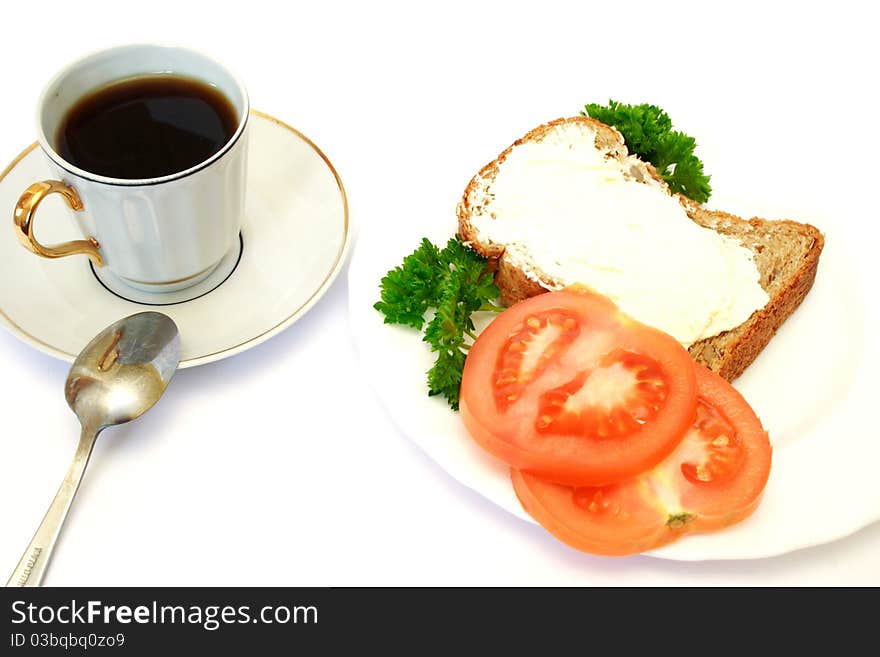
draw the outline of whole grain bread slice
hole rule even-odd
[[[786,220],[774,221],[758,218],[745,219],[723,212],[708,210],[691,200],[678,196],[691,221],[735,239],[752,252],[760,277],[760,284],[770,297],[768,303],[737,327],[694,343],[688,348],[692,357],[728,380],[736,378],[752,363],[783,323],[801,303],[812,286],[825,238],[813,225]],[[505,257],[505,245],[482,239],[472,222],[476,215],[492,214],[493,182],[508,155],[518,146],[526,142],[544,140],[564,126],[568,129],[580,128],[595,135],[595,147],[620,163],[627,176],[640,183],[668,188],[651,165],[629,155],[622,136],[618,131],[592,118],[580,116],[552,121],[533,129],[479,171],[469,183],[457,208],[459,235],[476,251],[490,260],[503,304],[508,305],[551,289],[561,284],[541,271],[524,271],[522,267]]]

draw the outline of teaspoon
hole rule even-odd
[[[66,381],[65,394],[68,404],[77,416],[81,425],[81,437],[72,463],[48,511],[8,582],[7,586],[37,586],[41,583],[53,549],[81,481],[98,434],[106,427],[125,423],[138,417],[151,408],[162,395],[178,366],[180,357],[179,335],[177,327],[168,316],[156,312],[143,312],[119,320],[102,331],[80,353],[71,367]]]

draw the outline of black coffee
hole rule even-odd
[[[82,98],[68,112],[61,124],[57,137],[58,151],[65,160],[86,171],[109,177],[125,179],[155,178],[183,171],[206,160],[221,149],[235,132],[238,122],[237,113],[229,100],[213,87],[196,79],[169,75],[157,75],[132,78],[110,84]]]

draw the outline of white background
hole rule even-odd
[[[874,20],[848,4],[764,3],[651,3],[498,3],[190,3],[148,2],[7,3],[3,8],[0,72],[4,103],[0,131],[0,160],[10,160],[34,139],[33,109],[42,86],[61,65],[95,48],[133,41],[172,41],[213,53],[241,74],[250,90],[252,105],[293,125],[313,139],[335,164],[349,193],[353,221],[364,234],[405,218],[417,223],[447,217],[452,231],[455,204],[470,176],[510,141],[538,123],[577,112],[586,101],[652,101],[668,110],[677,126],[697,136],[715,191],[711,205],[746,216],[793,217],[829,227],[848,198],[847,213],[860,212],[866,240],[877,239],[876,187],[878,51]],[[180,372],[160,405],[138,421],[102,434],[46,580],[51,585],[508,585],[749,585],[880,584],[880,524],[830,544],[771,559],[734,562],[680,563],[645,557],[610,560],[576,553],[454,482],[395,429],[357,364],[347,322],[345,271],[324,299],[302,320],[270,342],[229,360]],[[45,511],[73,454],[78,427],[62,396],[67,367],[4,333],[0,337],[0,527],[0,569],[11,571]]]

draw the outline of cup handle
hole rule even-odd
[[[30,251],[40,256],[48,258],[58,258],[78,254],[86,254],[95,266],[103,267],[103,258],[99,250],[99,244],[93,236],[83,240],[71,241],[52,246],[43,245],[35,238],[33,220],[39,204],[47,196],[53,193],[59,193],[73,211],[83,210],[83,204],[74,188],[60,181],[49,180],[31,184],[20,197],[14,210],[14,224],[16,234],[21,244]]]

